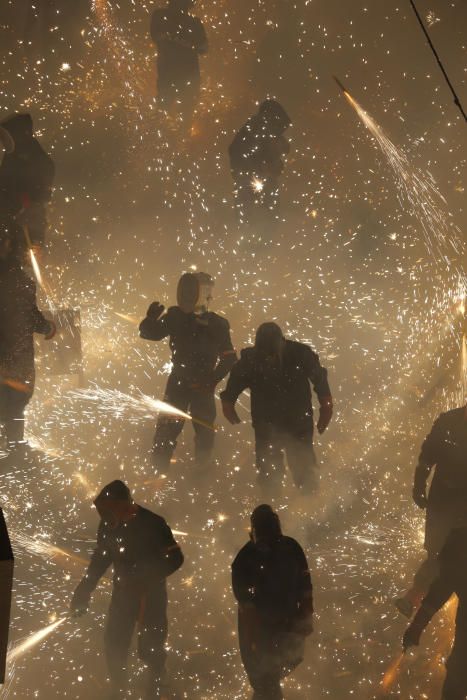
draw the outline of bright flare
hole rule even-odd
[[[11,649],[7,657],[7,663],[10,663],[22,656],[33,647],[38,644],[58,628],[68,617],[62,617],[44,628],[32,634],[24,640]]]

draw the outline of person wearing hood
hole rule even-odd
[[[169,0],[167,6],[153,11],[151,26],[151,36],[157,48],[158,96],[164,108],[169,111],[173,110],[175,106],[182,116],[191,117],[199,97],[200,87],[200,75],[199,56],[205,54],[209,48],[205,30],[201,20],[190,13],[194,5],[194,0]]]
[[[226,376],[237,359],[231,340],[229,323],[226,319],[209,310],[214,282],[210,274],[200,273],[184,273],[178,284],[177,295],[178,305],[170,307],[164,314],[164,307],[158,302],[153,302],[139,328],[141,338],[153,341],[159,341],[168,337],[172,354],[172,370],[168,380],[164,400],[176,408],[185,412],[189,411],[194,418],[193,425],[195,433],[195,464],[199,472],[205,471],[210,464],[214,443],[214,423],[216,415],[214,389]],[[157,424],[154,442],[153,457],[156,470],[166,474],[185,420],[168,416],[161,416]]]
[[[280,103],[272,99],[268,99],[261,103],[257,114],[251,117],[238,132],[229,147],[230,168],[234,182],[235,199],[241,221],[250,222],[255,220],[259,212],[269,211],[275,216],[279,198],[279,180],[284,168],[284,157],[289,153],[290,145],[284,134],[291,124],[290,118]]]
[[[283,697],[280,682],[287,676],[303,661],[305,639],[313,632],[313,588],[307,560],[302,548],[295,539],[283,535],[279,518],[269,505],[264,504],[257,507],[251,515],[250,541],[240,550],[232,565],[232,583],[234,595],[238,603],[238,621],[240,652],[243,664],[254,692],[253,700],[279,700]]]
[[[19,257],[23,256],[25,250],[31,246],[37,249],[42,248],[45,242],[47,227],[47,206],[51,199],[55,170],[53,161],[47,154],[34,136],[33,123],[30,114],[16,114],[2,122],[1,126],[7,131],[14,143],[14,149],[6,154],[0,167],[0,211],[3,218],[8,218],[15,227],[14,247]]]
[[[46,319],[36,305],[36,287],[34,282],[23,270],[17,258],[13,253],[13,246],[7,223],[0,219],[0,423],[3,427],[9,450],[13,451],[26,446],[24,439],[25,418],[24,413],[34,391],[35,372],[34,333],[42,334],[48,340],[54,336],[56,329],[53,322]]]
[[[318,355],[307,345],[286,339],[277,323],[269,322],[261,324],[256,332],[255,346],[242,350],[240,359],[232,369],[225,389],[221,394],[224,415],[231,424],[241,423],[234,406],[243,390],[249,389],[251,396],[251,412],[256,444],[256,462],[259,486],[268,489],[275,489],[282,482],[284,474],[284,451],[296,486],[307,492],[317,491],[319,484],[319,473],[313,448],[314,425],[310,382],[318,396],[320,407],[320,413],[317,428],[320,435],[325,431],[332,417],[333,404],[326,369],[321,366]]]
[[[408,627],[403,638],[403,648],[407,649],[412,646],[418,646],[423,631],[437,612],[441,609],[454,593],[458,599],[454,643],[449,657],[446,663],[446,675],[442,693],[442,700],[465,700],[467,696],[467,542],[467,526],[451,530],[441,551],[438,561],[438,575],[433,581],[414,618]]]
[[[183,565],[184,556],[165,520],[161,517],[135,503],[128,488],[123,482],[116,480],[105,486],[94,502],[101,519],[97,535],[97,545],[85,575],[75,590],[70,606],[73,614],[79,616],[87,611],[92,593],[100,579],[111,565],[113,566],[113,584],[112,597],[107,617],[105,633],[105,651],[112,688],[112,698],[124,697],[127,684],[127,658],[134,630],[138,629],[138,656],[148,667],[146,698],[160,698],[167,690],[166,665],[167,613],[167,594],[166,579]]]
[[[413,500],[418,507],[426,510],[425,539],[424,545],[427,555],[415,575],[412,587],[401,597],[396,599],[395,603],[400,612],[410,618],[436,576],[438,569],[438,555],[452,529],[464,524],[466,515],[465,508],[467,501],[467,404],[441,414],[434,423],[422,446],[414,476],[413,493]],[[429,478],[433,471],[433,476],[429,490],[427,486]]]

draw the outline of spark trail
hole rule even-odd
[[[25,653],[38,644],[55,631],[68,617],[62,617],[38,631],[32,634],[12,648],[9,652],[7,658],[7,663],[11,663],[25,654]]]

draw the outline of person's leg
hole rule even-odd
[[[284,474],[284,461],[281,443],[281,437],[274,426],[265,423],[255,425],[256,460],[257,476],[257,481],[259,486],[266,491],[273,491],[281,486]]]
[[[450,656],[446,664],[446,677],[443,687],[442,700],[466,700],[467,694],[467,673],[466,669],[467,651],[467,643],[461,643],[456,639]]]
[[[127,668],[128,654],[139,610],[139,599],[131,594],[114,591],[108,613],[105,630],[104,638],[105,652],[112,689],[116,696],[125,692],[127,681]]]
[[[138,633],[138,650],[139,658],[148,666],[146,694],[148,700],[159,696],[167,686],[166,667],[166,653],[165,646],[168,631],[167,610],[167,595],[164,589],[153,591],[142,600],[139,616]]]
[[[198,471],[203,472],[210,466],[213,452],[215,437],[215,431],[213,426],[216,416],[215,398],[213,393],[209,392],[193,391],[190,408],[190,412],[193,418],[193,426],[195,434],[195,466]]]
[[[297,433],[288,433],[285,438],[285,447],[288,466],[291,472],[296,487],[307,493],[316,493],[319,489],[320,474],[313,446],[313,433],[311,429],[306,431]]]
[[[161,415],[158,419],[154,438],[153,451],[153,463],[158,472],[167,473],[170,467],[170,461],[175,450],[178,438],[183,429],[184,424],[184,420],[168,415]],[[170,376],[167,384],[164,401],[178,409],[186,412],[189,404],[190,397],[190,393],[186,383],[173,376]]]

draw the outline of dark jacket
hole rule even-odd
[[[288,140],[284,136],[271,133],[260,116],[256,115],[249,120],[239,131],[234,138],[229,148],[230,165],[233,176],[237,179],[243,176],[250,179],[254,177],[276,180],[283,171],[283,157],[289,153],[290,147]]]
[[[131,595],[142,595],[153,592],[157,595],[166,595],[166,578],[180,568],[184,560],[183,555],[173,536],[171,529],[163,518],[142,507],[138,507],[136,515],[126,523],[112,529],[102,520],[98,529],[97,544],[85,576],[75,592],[75,600],[88,597],[110,565],[113,565],[114,574],[113,578],[114,590],[126,591]]]
[[[241,606],[253,605],[263,624],[271,628],[284,627],[284,632],[289,631],[299,620],[311,617],[313,610],[312,583],[307,561],[304,553],[297,541],[289,537],[281,536],[270,544],[249,542],[240,550],[232,565],[232,584],[235,597]]]
[[[50,323],[39,310],[36,303],[36,287],[34,281],[26,275],[17,263],[9,263],[0,262],[0,374],[5,378],[19,381],[28,385],[31,394],[34,386],[34,333],[47,334],[52,330]]]
[[[432,488],[462,489],[467,489],[467,405],[441,414],[435,422],[430,432],[423,443],[419,458],[419,465],[417,469],[416,478],[425,483],[431,471],[435,466],[435,471]]]
[[[236,355],[231,341],[229,324],[227,320],[212,312],[197,315],[193,313],[186,314],[177,306],[169,308],[166,314],[157,320],[148,316],[142,321],[139,328],[141,338],[157,341],[169,337],[172,352],[173,374],[194,383],[217,384],[227,375],[236,360]]]
[[[251,392],[251,409],[253,424],[268,422],[285,429],[290,428],[313,426],[313,414],[310,381],[319,398],[329,397],[331,393],[327,378],[327,370],[321,366],[318,355],[305,344],[286,340],[281,363],[276,366],[268,367],[265,362],[258,359],[258,354],[254,347],[242,350],[240,359],[232,368],[226,388],[221,394],[221,400],[231,403],[235,403],[240,394],[248,387]]]
[[[456,645],[463,644],[467,653],[467,527],[452,530],[439,556],[439,564],[440,568],[438,577],[432,584],[410,626],[420,630],[425,628],[431,619],[444,605],[453,594],[457,595],[459,601],[456,619]]]
[[[186,12],[168,8],[156,9],[152,15],[151,30],[151,36],[158,49],[158,68],[160,80],[169,79],[174,83],[181,81],[199,80],[200,71],[199,66],[199,55],[207,51],[207,37],[202,23],[199,19]]]
[[[50,201],[55,172],[54,163],[35,138],[31,137],[18,143],[12,154],[6,154],[0,167],[0,210],[11,215],[17,215],[21,209],[32,204],[45,204]]]

